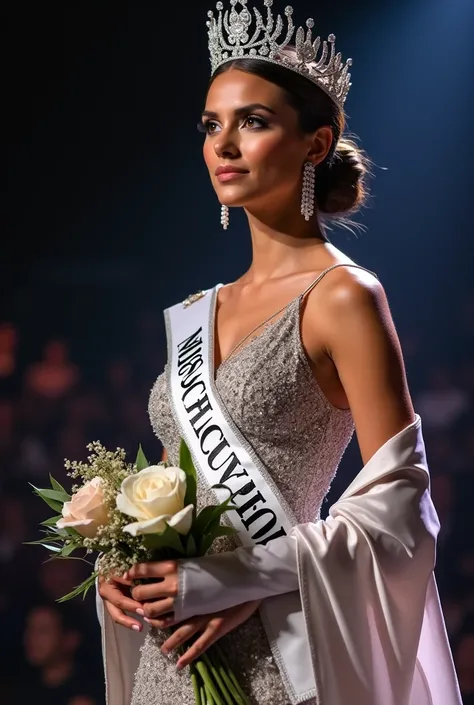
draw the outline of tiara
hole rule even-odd
[[[295,34],[295,27],[292,17],[294,8],[288,6],[284,9],[287,20],[286,33],[281,15],[274,16],[272,10],[273,0],[263,0],[267,11],[266,22],[258,8],[253,8],[254,18],[247,7],[247,0],[230,0],[231,9],[223,11],[223,4],[220,0],[216,5],[217,17],[209,10],[207,23],[212,76],[220,65],[229,61],[248,58],[257,59],[284,66],[310,80],[318,86],[342,109],[351,85],[349,69],[353,61],[348,58],[344,64],[341,53],[335,52],[335,37],[332,33],[325,42],[319,37],[312,39],[313,19],[309,18],[306,22],[306,34],[303,27],[298,27]],[[294,57],[284,51],[295,35],[294,52]],[[241,10],[235,9],[240,4]]]

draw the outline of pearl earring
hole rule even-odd
[[[228,230],[227,229],[229,225],[229,210],[227,206],[222,204],[221,209],[221,224],[224,230]]]
[[[315,166],[310,162],[306,162],[304,166],[302,188],[301,213],[307,222],[314,213]]]

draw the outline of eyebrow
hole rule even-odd
[[[240,116],[256,110],[258,109],[263,110],[272,114],[275,115],[275,111],[263,104],[259,103],[253,103],[234,110],[235,115]],[[211,111],[204,110],[201,117],[218,118],[218,113]]]

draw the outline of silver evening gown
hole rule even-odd
[[[319,515],[321,505],[353,432],[353,423],[350,411],[336,409],[326,400],[316,382],[302,345],[300,334],[300,313],[302,301],[308,290],[288,304],[281,316],[269,323],[237,352],[222,363],[216,373],[215,388],[227,412],[267,469],[278,488],[300,523],[314,521]],[[253,705],[288,705],[288,700],[258,613],[225,637],[220,642]],[[194,705],[194,699],[188,669],[176,672],[176,657],[165,657],[159,650],[164,636],[156,630],[151,630],[142,649],[140,664],[136,674],[132,705]],[[170,461],[177,464],[180,435],[170,407],[170,392],[165,372],[156,381],[150,396],[149,415],[155,432],[167,450]],[[209,504],[215,500],[202,485],[198,493],[199,504]],[[218,551],[232,550],[237,544],[229,538],[220,540]]]

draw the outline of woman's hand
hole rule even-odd
[[[132,582],[123,578],[116,577],[107,581],[102,576],[99,580],[99,593],[104,601],[107,610],[114,622],[135,631],[141,631],[143,626],[140,621],[134,619],[125,614],[125,611],[136,613],[141,608],[141,604],[133,600],[129,595]]]
[[[178,592],[178,569],[176,561],[161,561],[136,564],[126,574],[126,579],[131,581],[150,579],[156,582],[138,585],[132,589],[132,596],[136,603],[136,613],[145,618],[147,622],[174,611],[174,602]]]
[[[177,663],[177,669],[180,670],[189,665],[213,644],[228,633],[249,619],[262,603],[260,599],[230,608],[221,612],[192,618],[178,624],[174,632],[164,643],[161,648],[163,653],[168,654],[175,649],[184,644],[197,634],[201,634],[196,640],[179,659]],[[171,626],[173,620],[154,620],[149,620],[151,626],[161,628]]]

